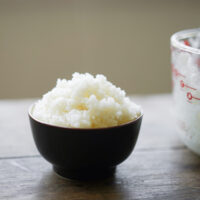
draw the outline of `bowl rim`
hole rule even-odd
[[[142,118],[143,118],[144,113],[142,108],[141,107],[141,112],[140,116],[133,120],[129,121],[126,123],[121,124],[116,126],[103,127],[97,128],[83,128],[69,127],[57,125],[47,123],[39,120],[33,117],[32,113],[31,112],[36,103],[37,102],[33,103],[29,106],[28,110],[28,114],[30,118],[38,123],[43,124],[41,125],[45,125],[56,128],[60,128],[68,130],[76,130],[83,131],[87,130],[85,131],[100,130],[105,130],[119,128],[135,123],[141,119]]]

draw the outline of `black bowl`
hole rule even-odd
[[[55,172],[61,176],[73,179],[93,179],[106,177],[114,172],[117,165],[122,162],[130,155],[133,150],[137,140],[142,120],[143,114],[137,119],[122,125],[105,128],[69,128],[52,125],[44,123],[33,118],[31,114],[32,106],[29,110],[29,117],[34,140],[39,151],[44,158],[52,164]]]

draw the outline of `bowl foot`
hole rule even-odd
[[[103,168],[96,168],[80,170],[70,170],[56,166],[53,166],[53,170],[59,175],[65,178],[80,180],[97,180],[106,178],[110,176],[114,175],[116,168],[117,167]]]

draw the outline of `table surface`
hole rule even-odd
[[[200,157],[194,154],[185,147],[179,139],[175,130],[175,124],[171,112],[172,101],[170,95],[140,96],[133,97],[134,101],[143,106],[144,112],[144,117],[138,141],[136,146],[132,154],[127,160],[117,167],[117,170],[114,176],[100,181],[83,182],[64,179],[56,175],[52,170],[51,165],[40,156],[34,144],[32,137],[27,114],[28,106],[34,101],[33,99],[23,100],[0,100],[0,199],[30,200],[57,200],[62,199],[69,200],[129,200],[136,199],[140,200],[144,199],[161,200],[170,199],[193,200],[200,199]]]

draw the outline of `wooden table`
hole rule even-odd
[[[125,162],[118,166],[115,176],[109,178],[101,181],[85,182],[73,181],[61,178],[52,171],[51,165],[40,156],[34,145],[29,125],[27,114],[28,106],[35,100],[0,100],[0,200],[7,200],[11,199],[18,200],[57,200],[61,199],[80,200],[123,200],[142,199],[163,200],[167,199],[176,200],[182,199],[195,200],[200,199],[200,158],[185,148],[179,139],[175,130],[174,120],[171,114],[171,107],[172,103],[170,95],[157,95],[153,96],[145,96],[135,97],[134,100],[143,106],[145,114],[138,142],[133,153]]]

